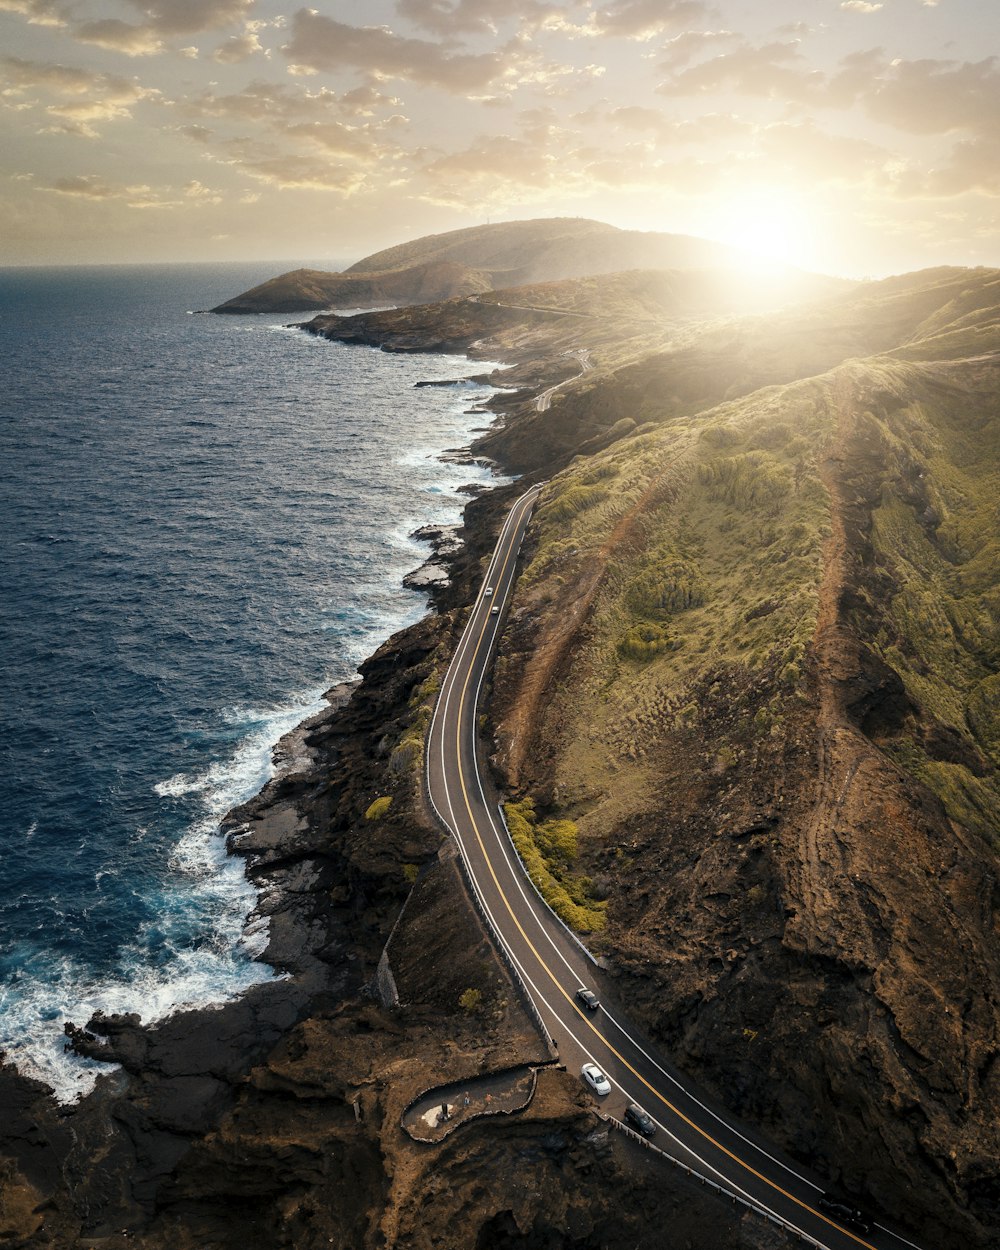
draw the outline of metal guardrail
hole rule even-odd
[[[782,1229],[799,1244],[809,1245],[819,1250],[824,1250],[822,1244],[773,1213],[710,1179],[696,1169],[685,1163],[614,1117],[598,1110],[596,1114],[613,1128],[651,1152],[655,1153],[688,1176],[747,1209],[767,1221]]]

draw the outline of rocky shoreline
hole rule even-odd
[[[500,1184],[482,1212],[481,1181],[496,1150],[528,1154],[543,1186],[569,1165],[578,1183],[554,1205],[580,1230],[616,1220],[596,1173],[629,1147],[609,1144],[575,1082],[548,1068],[540,1074],[530,1109],[491,1131],[469,1124],[443,1149],[466,1160],[450,1193],[424,1175],[431,1163],[400,1127],[403,1108],[432,1086],[550,1059],[466,897],[451,847],[423,810],[419,773],[399,753],[408,736],[419,732],[478,570],[517,486],[495,489],[468,502],[462,527],[417,531],[434,546],[430,560],[407,580],[427,591],[437,611],[389,639],[360,667],[360,680],[332,688],[327,707],[298,726],[274,748],[277,775],[252,799],[227,814],[222,826],[230,853],[241,856],[260,896],[248,924],[268,921],[268,943],[261,957],[278,975],[222,1005],[183,1011],[148,1027],[136,1016],[97,1016],[67,1025],[67,1045],[88,1058],[114,1065],[74,1107],[58,1106],[42,1084],[0,1068],[0,1104],[6,1112],[0,1138],[0,1240],[15,1247],[281,1247],[439,1244],[419,1214],[427,1192],[451,1204],[463,1230],[453,1244],[471,1245],[482,1227],[513,1231],[527,1221],[550,1227],[551,1211],[518,1209],[520,1185]],[[680,1222],[716,1221],[724,1237],[744,1220],[691,1193],[698,1218],[682,1213],[676,1194],[669,1199]],[[662,1205],[662,1177],[629,1166],[628,1181],[639,1211]],[[393,978],[402,1007],[389,1011],[378,1001],[377,972],[391,933]],[[458,1002],[466,989],[475,988],[483,1006],[469,1013]],[[372,819],[370,807],[376,798],[392,800],[388,814]],[[641,1221],[624,1222],[621,1235],[635,1245]],[[604,1233],[600,1245],[626,1244]]]
[[[663,436],[686,438],[685,415],[729,413],[729,425],[693,429],[689,446],[710,459],[738,447],[741,396],[776,405],[784,375],[813,379],[843,358],[887,350],[884,342],[811,334],[803,359],[769,358],[763,322],[740,330],[746,373],[725,374],[732,330],[589,377],[540,414],[534,398],[563,377],[579,333],[469,300],[309,323],[309,332],[393,351],[449,350],[510,363],[487,410],[497,418],[467,452],[527,477],[470,499],[459,530],[420,531],[434,549],[415,579],[437,611],[387,641],[361,666],[361,681],[329,692],[329,706],[279,743],[280,774],[224,822],[229,845],[261,892],[256,916],[270,925],[266,959],[281,975],[221,1007],[179,1014],[148,1029],[134,1018],[96,1018],[69,1031],[77,1051],[119,1063],[76,1108],[57,1108],[41,1086],[0,1069],[0,1239],[11,1246],[166,1250],[438,1247],[543,1250],[785,1245],[783,1238],[609,1133],[576,1079],[554,1067],[466,896],[454,851],[422,803],[420,750],[439,682],[507,507],[528,482],[638,432],[607,458],[655,452]],[[647,758],[657,788],[587,853],[608,905],[607,966],[640,1020],[713,1093],[794,1155],[938,1246],[992,1246],[998,1205],[995,1160],[996,855],[956,825],[929,788],[906,778],[891,750],[920,709],[900,702],[901,680],[867,656],[876,628],[862,617],[894,587],[889,560],[873,582],[871,514],[888,487],[920,479],[909,456],[891,481],[868,429],[874,413],[903,414],[919,383],[908,376],[898,400],[884,384],[853,399],[846,375],[835,393],[839,441],[804,445],[801,480],[821,474],[815,510],[835,526],[820,560],[822,621],[805,642],[793,689],[773,665],[715,664],[716,638],[687,703],[648,708],[631,726],[639,768]],[[617,585],[656,534],[642,506],[584,543],[570,528],[583,503],[608,492],[600,463],[579,460],[552,493],[558,505],[525,544],[524,561],[548,551],[551,567],[518,587],[483,727],[509,786],[556,811],[559,752],[595,731],[584,678],[627,659],[620,646],[598,654],[592,597]],[[405,1111],[431,1091],[521,1067],[538,1070],[532,1100],[514,1115],[472,1120],[430,1145],[403,1130]],[[686,489],[710,518],[698,472],[676,473],[674,455],[638,497],[669,512]],[[741,613],[737,641],[778,609],[772,597]],[[769,409],[759,427],[765,449],[793,434]],[[755,534],[748,559],[781,542]],[[972,984],[985,992],[951,1014]]]

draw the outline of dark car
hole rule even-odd
[[[656,1133],[656,1125],[650,1116],[639,1106],[633,1103],[625,1107],[624,1122],[644,1136],[651,1137]]]
[[[599,999],[592,991],[584,987],[580,987],[576,992],[576,999],[588,1010],[592,1012],[596,1011],[600,1005]]]
[[[817,1209],[837,1222],[854,1230],[867,1234],[872,1231],[872,1224],[870,1218],[861,1210],[840,1199],[828,1194],[823,1194],[817,1202]]]

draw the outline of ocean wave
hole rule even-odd
[[[240,932],[221,931],[217,942],[173,949],[169,963],[159,967],[149,961],[149,951],[138,943],[124,951],[116,975],[95,980],[91,970],[70,957],[53,958],[47,954],[22,952],[20,973],[0,989],[0,1050],[23,1074],[49,1085],[58,1101],[68,1103],[89,1092],[101,1075],[115,1070],[115,1066],[85,1059],[66,1050],[65,1024],[84,1026],[97,1011],[107,1014],[138,1013],[146,1024],[156,1022],[186,1007],[203,1007],[232,1000],[251,986],[276,977],[266,965],[254,961],[267,943],[258,925],[244,937],[242,915],[231,909],[228,930],[238,924]]]
[[[475,419],[465,413],[470,388],[412,390],[416,378],[454,368],[454,357],[407,358],[354,349],[259,319],[247,326],[222,318],[177,319],[197,293],[158,302],[144,275],[131,287],[72,302],[98,311],[77,327],[57,329],[58,307],[40,322],[63,345],[57,367],[18,353],[25,424],[6,454],[20,493],[5,513],[12,542],[34,543],[31,599],[18,581],[5,598],[19,610],[20,641],[0,703],[11,710],[2,727],[11,752],[3,794],[25,844],[42,825],[30,849],[0,861],[5,934],[0,936],[0,1045],[19,1066],[71,1099],[106,1069],[64,1053],[63,1025],[84,1024],[95,1009],[160,1019],[182,1006],[225,1001],[273,972],[257,960],[268,942],[267,919],[252,914],[258,896],[219,834],[219,819],[269,780],[272,744],[322,704],[320,691],[346,677],[388,636],[425,613],[424,596],[402,589],[401,577],[428,554],[411,530],[459,520],[462,484],[491,480],[488,468],[440,462],[441,450],[466,443]],[[120,370],[119,334],[159,366],[150,372]],[[90,384],[116,369],[121,390],[99,391]],[[76,424],[62,415],[75,396]],[[202,307],[221,296],[206,290]]]

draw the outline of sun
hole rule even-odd
[[[793,197],[771,191],[755,191],[729,198],[709,214],[705,230],[706,234],[737,249],[736,263],[749,270],[766,271],[806,263],[809,241],[808,217]]]

